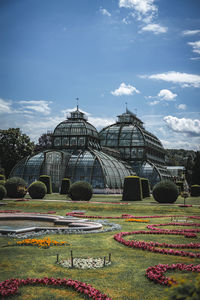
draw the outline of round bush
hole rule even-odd
[[[83,181],[79,181],[72,184],[69,189],[69,197],[73,200],[82,200],[89,201],[91,198],[93,193],[92,186],[87,182]]]
[[[2,174],[0,174],[0,180],[4,180],[5,182],[5,176]]]
[[[178,197],[179,193],[177,186],[172,181],[168,180],[164,180],[159,182],[154,186],[153,191],[153,196],[156,201],[160,203],[174,203]]]
[[[196,197],[200,196],[200,185],[192,185],[191,188],[191,195],[192,197]]]
[[[5,186],[5,182],[7,181],[3,180],[0,179],[0,185],[1,185]]]
[[[40,181],[44,183],[46,185],[47,189],[47,194],[51,194],[52,192],[52,186],[51,177],[47,175],[40,175],[39,180]]]
[[[44,198],[45,194],[46,196],[47,190],[46,186],[43,182],[39,181],[37,181],[33,182],[29,187],[28,190],[29,194],[32,199],[40,199]]]
[[[12,177],[8,179],[5,184],[5,187],[7,191],[7,196],[11,198],[23,198],[26,194],[27,192],[26,187],[26,183],[22,178],[18,177]]]
[[[2,185],[0,185],[0,200],[1,200],[6,197],[7,193],[6,188]]]

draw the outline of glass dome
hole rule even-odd
[[[95,193],[118,193],[122,192],[124,177],[133,174],[132,168],[125,163],[98,150],[94,149],[83,150],[79,149],[68,151],[58,150],[51,150],[43,152],[31,157],[24,159],[17,164],[10,174],[11,177],[16,176],[21,176],[29,185],[34,181],[39,179],[39,176],[43,174],[51,176],[53,192],[58,192],[60,187],[62,178],[70,178],[71,183],[78,181],[86,181],[91,184]]]
[[[59,124],[58,124],[53,133],[52,138],[53,148],[59,149],[74,148],[85,148],[89,146],[98,149],[100,148],[99,142],[99,138],[98,133],[95,127],[88,122],[86,117],[85,114],[80,111],[77,106],[77,110],[70,113],[70,116],[64,121]]]
[[[114,149],[119,151],[121,159],[129,163],[132,167],[135,172],[140,176],[145,177],[149,174],[148,177],[152,183],[152,184],[159,181],[164,178],[171,178],[165,166],[165,151],[161,143],[157,137],[148,131],[144,129],[143,123],[136,115],[128,110],[126,112],[118,116],[118,119],[116,123],[106,127],[101,130],[99,134],[100,138],[100,143],[102,147],[106,147]],[[149,165],[149,162],[151,167],[147,168],[146,165]],[[148,172],[144,171],[148,169]]]

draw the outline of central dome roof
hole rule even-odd
[[[76,111],[71,112],[69,117],[65,120],[59,124],[58,124],[53,133],[53,147],[62,149],[72,147],[81,148],[90,146],[90,147],[99,149],[100,148],[99,141],[99,137],[96,128],[87,121],[87,118],[84,113],[79,110],[77,105],[77,107]]]

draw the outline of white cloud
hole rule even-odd
[[[167,89],[163,89],[158,93],[158,97],[162,100],[172,101],[173,100],[177,97],[177,94],[171,92],[171,91]]]
[[[188,42],[188,46],[189,45],[193,47],[193,52],[199,54],[200,54],[200,40],[198,41],[192,42]]]
[[[109,12],[104,8],[100,8],[100,12],[104,15],[110,17],[111,17],[111,13]]]
[[[180,104],[176,107],[181,110],[186,110],[187,106],[184,104]]]
[[[142,31],[146,31],[153,32],[155,34],[159,34],[166,33],[168,29],[169,28],[160,25],[158,24],[152,23],[147,25],[143,27],[142,26]]]
[[[133,10],[136,14],[136,15],[139,20],[144,17],[148,16],[152,16],[156,14],[158,9],[156,5],[154,4],[154,0],[119,0],[119,7],[122,7],[127,8]]]
[[[126,95],[128,96],[133,94],[134,93],[140,93],[139,90],[138,90],[133,86],[128,84],[127,86],[125,83],[121,83],[121,84],[118,89],[117,89],[113,91],[111,91],[111,94],[115,96],[119,96]]]
[[[28,101],[19,101],[19,103],[24,107],[22,108],[29,109],[27,110],[33,111],[44,114],[45,115],[46,115],[50,114],[51,110],[49,106],[50,103],[52,103],[51,101],[37,100],[32,100]]]
[[[12,111],[11,104],[13,104],[9,101],[6,101],[0,98],[0,114],[3,113],[13,113],[13,109]]]
[[[195,35],[200,33],[200,30],[186,30],[182,32],[184,36],[185,35],[188,36]]]
[[[155,100],[148,103],[148,104],[152,106],[157,105],[160,101]]]
[[[172,71],[169,72],[156,74],[141,76],[141,78],[145,78],[158,80],[162,80],[168,82],[176,83],[181,85],[183,87],[193,87],[197,88],[200,87],[200,75],[191,74],[187,73],[183,73]]]
[[[200,133],[200,120],[196,119],[195,120],[183,118],[178,119],[180,118],[174,117],[169,115],[169,116],[164,117],[164,120],[169,128],[176,132],[179,132],[186,133],[192,136],[199,135]]]

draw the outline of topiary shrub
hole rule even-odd
[[[143,198],[150,197],[150,191],[149,180],[146,178],[141,178],[142,192],[142,194]]]
[[[170,180],[164,180],[159,182],[154,186],[153,191],[153,196],[156,201],[160,203],[174,203],[178,197],[179,193],[178,188],[176,184]]]
[[[61,184],[60,194],[66,194],[64,195],[68,194],[70,186],[70,179],[66,178],[63,178]]]
[[[176,185],[181,188],[179,190],[181,194],[182,191],[183,193],[184,187],[184,182],[182,181],[178,181],[177,180]]]
[[[6,197],[7,193],[6,188],[2,185],[0,183],[0,200],[1,200]]]
[[[44,198],[45,194],[46,196],[47,190],[46,186],[43,182],[39,181],[37,181],[33,182],[29,187],[28,190],[29,194],[32,199],[40,199]]]
[[[52,188],[51,177],[47,175],[40,175],[39,180],[40,181],[44,183],[46,185],[47,189],[47,194],[51,194],[52,192]]]
[[[192,185],[191,188],[191,195],[192,197],[196,197],[200,196],[200,185]]]
[[[89,201],[91,199],[93,192],[92,187],[88,182],[84,181],[79,181],[72,184],[69,189],[69,197],[73,200],[82,200]]]
[[[124,184],[122,200],[125,201],[137,201],[142,200],[142,186],[140,177],[136,176],[126,176],[124,180]]]
[[[5,181],[5,176],[2,174],[0,174],[0,182],[1,180]]]
[[[23,198],[26,194],[27,192],[26,187],[26,183],[22,178],[18,177],[12,177],[8,179],[5,184],[5,187],[7,191],[7,196],[11,198]]]

